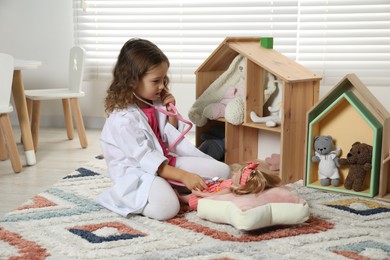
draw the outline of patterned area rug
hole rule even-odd
[[[198,218],[195,212],[183,212],[175,218],[164,222],[155,221],[141,216],[122,217],[103,208],[94,202],[96,195],[111,184],[106,174],[104,160],[95,160],[76,170],[49,189],[35,197],[0,219],[0,259],[362,259],[390,259],[390,203],[342,194],[324,192],[304,187],[301,182],[291,184],[309,204],[311,209],[311,216],[307,222],[301,225],[272,227],[250,232],[241,232],[228,225],[212,223]]]

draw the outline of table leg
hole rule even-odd
[[[32,165],[36,164],[36,159],[33,142],[30,125],[30,121],[29,119],[26,100],[24,90],[24,85],[22,79],[22,75],[20,70],[15,70],[13,77],[12,90],[14,101],[15,106],[17,113],[24,149],[25,152],[27,165]]]

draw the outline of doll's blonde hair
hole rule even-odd
[[[246,183],[242,185],[236,187],[232,186],[231,191],[233,194],[242,195],[262,192],[263,191],[270,188],[277,187],[281,185],[281,180],[279,176],[275,174],[268,174],[259,170],[260,169],[253,169],[247,178]],[[244,168],[240,171],[242,171],[246,168]]]

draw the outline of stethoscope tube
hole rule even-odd
[[[167,151],[168,153],[172,151],[172,150],[178,143],[191,129],[193,125],[190,121],[184,119],[178,112],[176,107],[171,103],[169,103],[169,105],[173,112],[169,112],[161,108],[156,106],[149,102],[138,96],[133,92],[134,97],[135,97],[140,101],[152,107],[156,110],[170,117],[173,117],[182,122],[188,125],[188,128],[184,130],[178,138],[168,147]]]

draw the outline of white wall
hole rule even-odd
[[[69,50],[74,43],[72,7],[73,1],[36,0],[32,1],[24,0],[0,0],[0,52],[12,54],[15,58],[39,60],[44,64],[37,70],[23,71],[24,80],[26,88],[66,87],[67,82],[67,74],[68,54]],[[80,100],[81,107],[85,122],[86,128],[100,128],[104,121],[103,99],[109,82],[84,82],[83,86],[86,96]],[[42,103],[42,126],[64,126],[61,102],[56,101],[50,101]],[[173,86],[173,92],[178,100],[178,109],[185,116],[195,99],[195,87],[183,88]],[[390,111],[390,83],[388,88],[369,88],[383,105]],[[320,96],[324,95],[330,88],[322,87]],[[11,116],[14,123],[17,124],[15,111]]]
[[[21,0],[0,0],[0,52],[4,52],[12,55],[17,59],[23,59],[38,60],[42,61],[42,65],[39,69],[22,71],[25,87],[26,89],[59,87],[67,87],[67,77],[69,49],[74,45],[73,22],[73,12],[72,1],[33,0],[35,1]],[[108,83],[102,82],[92,84],[87,82],[82,86],[87,95],[80,100],[81,107],[85,122],[86,127],[92,127],[97,128],[101,127],[104,121],[103,104],[103,99],[107,84]],[[62,107],[61,101],[48,101],[42,102],[41,113],[41,126],[64,126]],[[17,124],[16,114],[14,111],[11,115],[13,124]]]

